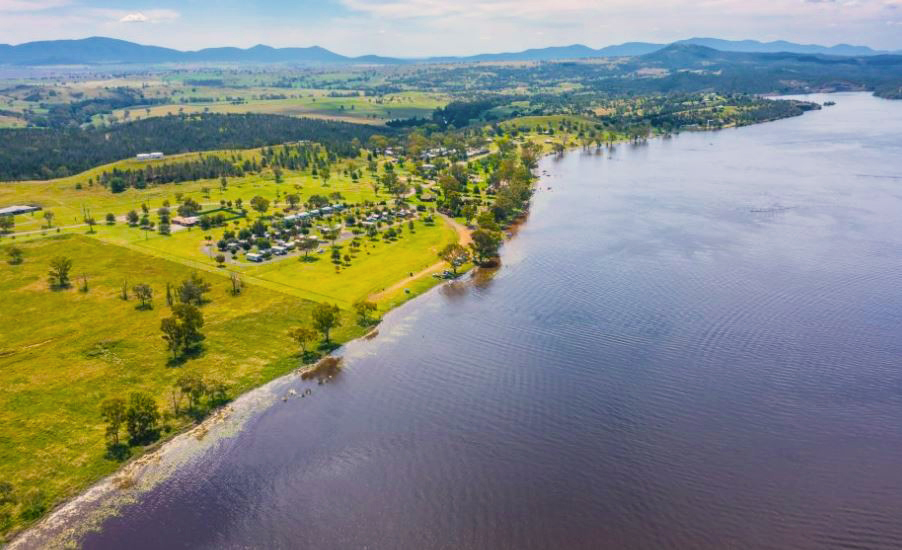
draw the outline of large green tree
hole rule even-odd
[[[50,263],[50,269],[48,273],[48,280],[51,287],[55,289],[62,289],[70,287],[70,273],[73,263],[69,257],[59,256],[52,259]]]
[[[157,425],[160,418],[160,414],[156,403],[153,398],[146,394],[139,392],[135,392],[130,395],[128,408],[125,417],[127,428],[131,442],[137,444],[144,444],[149,442],[156,438],[157,434]]]
[[[325,342],[328,343],[330,340],[330,331],[341,325],[341,314],[338,306],[330,304],[320,303],[315,306],[312,312],[312,321],[314,328],[322,334]]]
[[[204,337],[200,330],[204,324],[203,316],[200,309],[190,304],[177,304],[172,307],[172,316],[161,320],[161,330],[169,350],[175,359],[181,354],[185,354],[195,350]]]

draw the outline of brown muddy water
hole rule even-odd
[[[408,549],[695,548],[901,548],[902,538],[902,104],[855,93],[813,97],[839,104],[798,118],[717,133],[694,133],[597,154],[578,151],[542,162],[543,177],[529,219],[503,250],[503,266],[493,277],[441,287],[389,314],[375,338],[350,344],[341,373],[322,386],[294,377],[278,382],[279,392],[312,393],[277,402],[217,446],[82,540],[85,548],[328,548]]]

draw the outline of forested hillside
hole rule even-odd
[[[339,122],[260,114],[204,114],[200,115],[152,118],[105,128],[71,128],[50,130],[36,129],[0,129],[0,180],[46,179],[66,176],[143,152],[158,151],[169,154],[222,149],[243,149],[308,139],[326,145],[330,151],[340,156],[357,155],[357,142],[364,142],[373,134],[390,130]]]

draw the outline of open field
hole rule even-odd
[[[363,169],[365,159],[350,160],[340,164],[342,171],[335,171],[328,181],[311,176],[308,172],[285,172],[284,182],[277,184],[271,171],[228,179],[227,189],[221,189],[219,179],[200,180],[149,186],[144,189],[130,188],[121,193],[113,193],[99,184],[89,184],[90,179],[97,181],[100,174],[117,169],[140,169],[150,164],[161,164],[195,159],[201,156],[236,156],[240,159],[260,159],[260,149],[237,151],[221,151],[168,156],[164,161],[141,161],[127,159],[92,169],[74,176],[47,181],[11,182],[0,184],[0,205],[35,203],[54,213],[53,226],[80,224],[83,217],[83,208],[88,208],[93,216],[99,220],[107,213],[112,213],[118,217],[145,204],[152,209],[162,207],[164,200],[176,205],[176,193],[207,206],[218,206],[220,200],[242,200],[246,202],[257,194],[273,201],[290,193],[298,193],[304,201],[313,194],[327,195],[338,192],[349,202],[388,199],[387,194],[375,195],[371,187],[363,181],[354,182],[342,172],[346,168]],[[46,222],[39,213],[15,216],[16,232],[40,230]],[[286,206],[283,199],[277,206]]]
[[[194,372],[226,382],[233,396],[299,366],[295,346],[285,333],[294,326],[309,324],[311,302],[249,283],[239,297],[228,294],[229,280],[216,272],[202,274],[212,284],[211,301],[202,308],[205,319],[205,354],[179,367],[166,367],[167,353],[159,328],[161,318],[169,315],[164,296],[166,282],[176,285],[193,271],[189,267],[82,236],[65,236],[19,244],[25,254],[24,264],[0,268],[0,287],[5,312],[15,312],[16,323],[5,323],[0,338],[0,428],[0,478],[14,483],[17,495],[31,495],[49,505],[71,495],[99,477],[114,471],[120,463],[104,458],[104,431],[97,407],[103,399],[139,390],[154,396],[164,410],[174,381],[185,372]],[[49,260],[58,254],[73,258],[73,275],[87,274],[89,291],[82,294],[76,281],[71,289],[51,292],[45,279]],[[136,310],[136,300],[123,301],[119,296],[123,282],[151,284],[155,291],[155,309],[147,311]],[[336,341],[344,341],[364,333],[347,312],[342,327],[333,333]],[[171,430],[180,427],[177,420],[167,421]]]
[[[444,106],[447,102],[441,95],[421,93],[407,93],[390,95],[382,97],[331,97],[317,91],[289,90],[291,97],[275,99],[259,99],[261,93],[251,94],[246,91],[240,94],[225,90],[220,101],[183,103],[175,102],[170,104],[114,110],[113,115],[119,121],[138,118],[207,112],[226,113],[256,113],[314,117],[373,124],[380,124],[392,119],[418,117],[429,117],[436,108]],[[219,98],[219,91],[203,89],[199,93]],[[224,100],[225,95],[242,98],[242,102],[238,103]],[[272,95],[286,95],[284,89]]]

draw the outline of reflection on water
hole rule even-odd
[[[902,105],[859,94],[840,94],[835,107],[777,123],[710,134],[688,134],[601,154],[577,152],[547,161],[530,219],[504,250],[503,268],[443,287],[389,315],[377,338],[348,346],[344,374],[304,399],[289,399],[262,413],[246,430],[84,540],[88,548],[800,548],[902,548],[902,476],[902,187]],[[302,391],[310,384],[290,378],[283,389]]]

